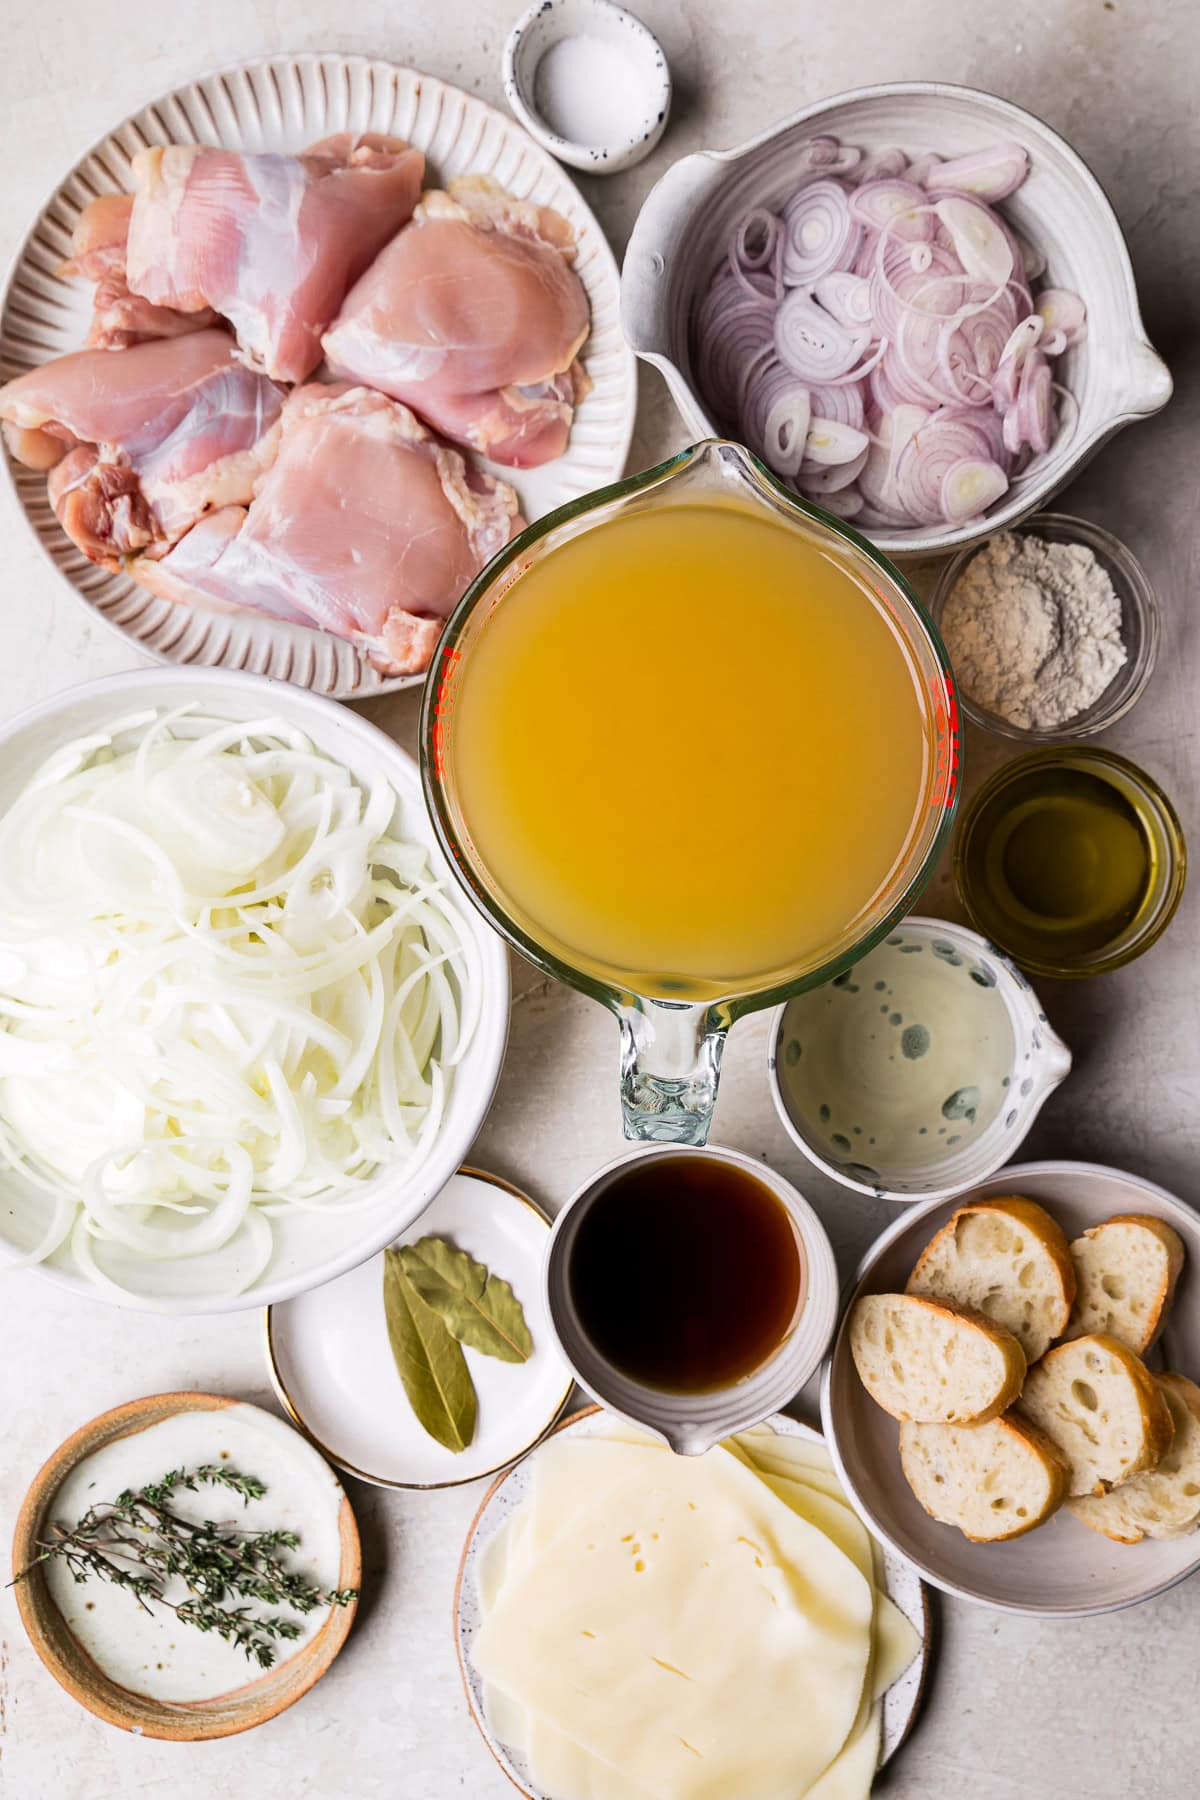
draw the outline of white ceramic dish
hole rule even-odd
[[[976,542],[1041,508],[1120,427],[1158,411],[1172,395],[1171,374],[1146,340],[1126,243],[1106,194],[1079,155],[1041,120],[995,95],[942,82],[884,84],[862,88],[815,103],[735,149],[689,156],[674,164],[648,196],[631,236],[622,274],[622,317],[627,337],[637,354],[660,370],[690,431],[697,437],[714,435],[714,423],[691,381],[688,321],[692,302],[724,255],[734,223],[747,209],[787,195],[796,148],[815,134],[828,133],[869,150],[893,145],[953,157],[1012,138],[1029,150],[1030,176],[1001,209],[1047,260],[1046,283],[1079,292],[1088,308],[1087,338],[1063,357],[1059,376],[1077,401],[1079,419],[982,520],[951,529],[872,530],[872,541],[885,552],[929,556]]]
[[[827,1175],[858,1192],[909,1203],[952,1195],[981,1182],[1016,1154],[1043,1105],[1071,1070],[1071,1054],[1051,1026],[1025,976],[984,938],[962,925],[916,916],[905,918],[879,947],[834,984],[797,996],[776,1009],[772,1022],[767,1070],[775,1105],[785,1129],[804,1154]],[[845,1106],[870,1106],[873,1089],[886,1100],[903,1095],[903,1075],[921,1076],[930,1052],[929,1033],[914,1014],[905,978],[933,958],[949,992],[937,994],[937,1005],[944,1008],[961,980],[963,1005],[961,1021],[946,1016],[944,1024],[963,1060],[943,1066],[945,1099],[920,1130],[929,1150],[927,1160],[892,1167],[880,1157],[872,1167],[874,1136],[844,1113]],[[800,1076],[807,1072],[801,1052],[822,1030],[833,1035],[831,1061],[855,1085],[855,1099],[832,1092],[833,1106],[800,1104]],[[1003,1076],[998,1060],[984,1058],[982,1043],[1004,1031],[1012,1036]],[[857,970],[869,967],[889,984],[877,992],[875,980],[858,985]],[[863,1040],[868,1030],[877,1032],[881,1055],[872,1059]],[[924,1032],[924,1045],[909,1042],[912,1031]],[[977,1131],[971,1113],[977,1106],[982,1114]]]
[[[477,1587],[479,1558],[487,1542],[529,1495],[534,1459],[528,1457],[493,1483],[482,1502],[470,1528],[460,1564],[455,1601],[455,1632],[459,1664],[473,1720],[503,1773],[528,1800],[547,1800],[532,1787],[524,1760],[495,1737],[484,1714],[482,1682],[470,1662],[470,1648],[483,1621]],[[883,1576],[886,1593],[919,1633],[923,1646],[915,1660],[884,1697],[880,1766],[884,1767],[902,1746],[914,1723],[922,1698],[931,1652],[931,1625],[927,1598],[914,1568],[883,1546]],[[605,1427],[605,1413],[595,1407],[564,1421],[559,1430],[578,1436],[591,1435]],[[778,1434],[822,1443],[820,1433],[785,1414],[775,1414],[768,1423]]]
[[[790,1183],[763,1162],[723,1146],[642,1145],[611,1160],[580,1186],[557,1214],[544,1264],[546,1307],[561,1347],[577,1381],[595,1401],[642,1429],[658,1436],[678,1454],[699,1455],[723,1438],[758,1423],[788,1404],[815,1372],[830,1343],[837,1316],[838,1285],[836,1263],[828,1235],[810,1204]],[[654,1158],[700,1158],[733,1166],[766,1185],[789,1214],[801,1246],[804,1282],[799,1316],[789,1336],[764,1364],[736,1383],[711,1392],[674,1393],[637,1382],[607,1360],[596,1347],[581,1323],[568,1278],[573,1243],[589,1206],[630,1164]]]
[[[482,988],[479,1028],[454,1076],[443,1120],[428,1157],[411,1179],[380,1172],[351,1211],[293,1212],[274,1221],[275,1249],[265,1272],[253,1285],[233,1297],[197,1299],[187,1293],[186,1258],[176,1263],[113,1265],[118,1276],[144,1285],[144,1299],[124,1302],[150,1310],[180,1314],[237,1311],[282,1300],[345,1273],[389,1243],[418,1217],[459,1166],[490,1105],[501,1067],[508,1030],[509,986],[507,956],[501,941],[460,893],[434,840],[413,760],[381,731],[349,710],[288,685],[245,674],[180,669],[137,671],[70,689],[20,715],[0,729],[0,813],[54,748],[120,716],[152,706],[174,707],[195,701],[217,716],[248,720],[269,713],[299,728],[361,778],[387,777],[397,794],[399,834],[428,846],[432,866],[444,876],[447,895],[480,957]],[[0,1246],[21,1253],[37,1242],[44,1204],[38,1192],[7,1167],[0,1174]],[[68,1244],[37,1269],[53,1281],[90,1300],[107,1297],[73,1262]],[[208,1260],[208,1283],[219,1284],[217,1260],[232,1252],[236,1239]]]
[[[0,315],[0,378],[6,379],[83,345],[91,310],[91,285],[58,275],[79,212],[95,195],[127,189],[131,156],[146,145],[191,141],[253,151],[295,151],[339,130],[376,131],[400,135],[426,152],[429,184],[467,173],[488,173],[516,196],[552,206],[572,222],[578,241],[576,266],[590,303],[593,329],[582,357],[594,387],[577,412],[566,454],[540,470],[497,470],[517,488],[528,520],[622,475],[634,424],[637,371],[620,329],[618,268],[605,236],[568,175],[510,119],[469,93],[414,70],[360,57],[308,54],[246,63],[180,87],[126,119],[82,158],[49,199],[11,265]],[[96,615],[160,661],[249,670],[344,700],[411,686],[424,676],[381,677],[352,646],[336,637],[251,614],[230,614],[172,605],[86,560],[61,531],[47,500],[45,477],[4,460],[9,482],[46,555]]]
[[[1163,1189],[1128,1173],[1084,1162],[1050,1161],[1006,1168],[956,1200],[934,1201],[907,1214],[879,1238],[860,1266],[850,1292],[846,1314],[823,1375],[821,1405],[826,1440],[849,1498],[871,1532],[944,1592],[1002,1611],[1041,1617],[1082,1617],[1119,1610],[1164,1592],[1200,1568],[1200,1533],[1177,1540],[1122,1546],[1091,1532],[1064,1509],[1043,1526],[1007,1543],[975,1544],[926,1515],[904,1480],[898,1452],[898,1425],[866,1393],[853,1366],[846,1319],[860,1294],[901,1291],[920,1251],[963,1200],[1015,1193],[1039,1201],[1058,1219],[1069,1239],[1116,1213],[1139,1212],[1167,1220],[1185,1241],[1186,1260],[1164,1336],[1151,1354],[1150,1363],[1200,1379],[1200,1215]]]
[[[535,0],[514,27],[505,44],[502,65],[504,92],[513,112],[533,137],[560,161],[594,175],[610,174],[639,164],[657,144],[665,128],[672,96],[670,71],[662,46],[644,22],[610,0]]]
[[[382,1297],[383,1256],[375,1256],[340,1279],[268,1309],[266,1316],[267,1357],[273,1384],[281,1403],[328,1459],[349,1473],[383,1488],[436,1488],[454,1486],[495,1473],[529,1450],[555,1422],[569,1398],[573,1381],[554,1341],[541,1291],[541,1266],[550,1226],[546,1215],[519,1189],[483,1171],[465,1168],[453,1176],[414,1226],[396,1240],[404,1244],[429,1234],[443,1236],[510,1283],[524,1311],[535,1349],[525,1365],[506,1364],[468,1349],[466,1355],[480,1408],[474,1440],[463,1452],[453,1454],[423,1432],[405,1398],[388,1340]]]

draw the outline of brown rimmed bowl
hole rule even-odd
[[[55,1680],[79,1704],[102,1720],[139,1736],[179,1742],[194,1742],[238,1734],[273,1718],[303,1696],[329,1668],[350,1632],[358,1602],[332,1607],[317,1633],[293,1654],[239,1688],[213,1698],[187,1703],[161,1701],[132,1692],[108,1676],[75,1639],[53,1600],[44,1570],[38,1567],[14,1589],[22,1622],[36,1653]],[[205,1393],[168,1393],[133,1400],[96,1417],[68,1437],[38,1470],[21,1506],[14,1535],[12,1558],[13,1572],[29,1566],[59,1488],[80,1461],[115,1441],[185,1412],[216,1412],[241,1403],[228,1396]],[[350,1504],[331,1473],[327,1472],[337,1494],[340,1559],[337,1586],[358,1588],[361,1576],[360,1537]],[[274,1415],[264,1414],[276,1428],[286,1429]]]

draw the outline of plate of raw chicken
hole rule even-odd
[[[0,418],[17,499],[53,563],[97,614],[159,659],[256,671],[342,700],[420,682],[448,611],[489,558],[528,522],[623,473],[637,400],[633,359],[620,333],[618,268],[600,228],[568,176],[515,123],[473,96],[415,71],[361,58],[316,54],[254,62],[183,87],[130,118],[79,162],[48,203],[15,260],[0,317]]]

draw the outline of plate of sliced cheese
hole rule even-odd
[[[667,1792],[676,1800],[718,1793],[759,1800],[781,1793],[818,1800],[854,1800],[869,1794],[877,1769],[902,1743],[919,1705],[930,1636],[924,1590],[912,1568],[873,1541],[846,1502],[821,1437],[782,1415],[697,1457],[682,1457],[596,1408],[577,1415],[489,1490],[467,1536],[456,1595],[457,1649],[472,1715],[503,1771],[529,1800],[638,1800]]]
[[[1160,1593],[1200,1567],[1200,1322],[1196,1302],[1200,1247],[1200,1216],[1152,1182],[1095,1164],[1048,1162],[1007,1168],[970,1193],[917,1208],[879,1239],[863,1263],[824,1375],[821,1410],[841,1483],[869,1529],[945,1591],[1001,1609],[1038,1615],[1081,1616],[1118,1609]]]

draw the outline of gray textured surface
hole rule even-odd
[[[677,81],[677,115],[653,159],[622,177],[584,184],[620,249],[645,191],[673,156],[742,139],[804,101],[873,79],[940,78],[986,86],[1043,114],[1087,156],[1112,196],[1130,239],[1150,335],[1176,373],[1177,397],[1164,416],[1117,439],[1062,503],[1115,529],[1142,559],[1164,602],[1165,638],[1159,672],[1136,712],[1105,739],[1159,776],[1190,826],[1196,818],[1196,530],[1197,337],[1200,23],[1192,0],[906,0],[761,0],[734,8],[717,0],[636,0],[667,46]],[[405,1497],[355,1490],[366,1550],[367,1590],[353,1640],[329,1677],[298,1707],[247,1739],[188,1748],[130,1741],[78,1711],[45,1675],[24,1640],[10,1592],[0,1592],[0,1793],[10,1800],[99,1800],[158,1792],[189,1800],[221,1790],[262,1800],[502,1799],[510,1791],[469,1725],[453,1659],[449,1613],[458,1551],[477,1498],[473,1491]],[[939,1604],[941,1647],[925,1717],[882,1789],[896,1800],[1172,1797],[1194,1794],[1200,1588],[1194,1582],[1141,1609],[1087,1624],[1042,1625]],[[171,8],[158,0],[6,0],[0,82],[5,180],[0,191],[0,246],[9,254],[47,191],[87,145],[138,104],[202,70],[266,51],[337,48],[393,56],[499,99],[499,48],[518,0],[455,0],[449,7],[383,0],[215,0]],[[1198,902],[1193,892],[1162,945],[1140,964],[1098,983],[1044,990],[1049,1015],[1076,1052],[1076,1069],[1034,1129],[1027,1154],[1079,1156],[1134,1168],[1199,1201],[1195,1156],[1200,1027],[1196,965]],[[268,1401],[258,1318],[165,1323],[66,1298],[29,1275],[0,1281],[0,1390],[8,1426],[0,1479],[0,1536],[5,1538],[33,1469],[66,1433],[96,1411],[138,1393],[179,1386],[214,1387]],[[474,1159],[523,1184],[551,1207],[618,1146],[615,1026],[595,1007],[519,967],[507,1072]],[[4,714],[75,681],[132,665],[138,658],[94,621],[39,557],[12,504],[0,505],[4,553],[0,640],[0,709]],[[762,1020],[738,1027],[727,1058],[715,1136],[770,1161],[797,1181],[821,1209],[846,1270],[890,1212],[816,1180],[777,1124],[766,1092]],[[646,377],[634,462],[647,463],[681,444],[681,433],[656,379]],[[365,709],[411,745],[417,705],[404,697]],[[974,735],[968,743],[968,788],[1004,758],[1004,746]],[[931,887],[925,910],[957,912],[946,878]]]

